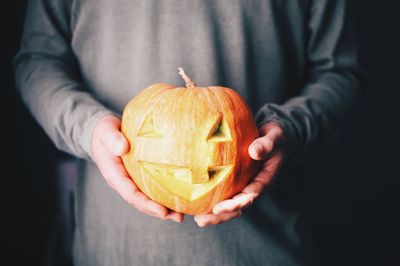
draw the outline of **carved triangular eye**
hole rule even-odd
[[[155,121],[152,113],[150,113],[146,118],[143,123],[138,133],[138,136],[143,137],[156,138],[160,138],[163,136],[159,131],[155,123]]]
[[[230,130],[228,125],[222,114],[220,114],[217,118],[209,133],[207,137],[207,141],[214,142],[227,142],[232,141]]]

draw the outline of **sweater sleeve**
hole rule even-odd
[[[99,118],[112,112],[99,103],[85,88],[80,77],[79,65],[70,44],[72,35],[70,27],[71,11],[71,0],[30,0],[28,6],[21,46],[20,50],[14,59],[14,65],[16,84],[23,100],[33,115],[59,149],[78,157],[90,159],[91,141],[93,128]]]
[[[259,125],[271,121],[279,123],[283,128],[286,134],[288,154],[290,158],[301,161],[316,152],[321,145],[334,138],[348,121],[350,115],[358,104],[361,97],[363,85],[363,75],[359,68],[352,25],[350,21],[351,17],[347,0],[315,0],[310,2],[309,16],[306,22],[307,26],[306,52],[307,56],[305,83],[298,94],[281,105],[267,103],[256,113],[256,120]]]

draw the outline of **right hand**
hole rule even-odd
[[[121,156],[127,153],[129,149],[129,143],[120,131],[121,123],[120,119],[114,116],[108,115],[101,118],[96,124],[93,132],[92,141],[92,157],[109,186],[117,192],[128,203],[140,211],[146,214],[165,220],[172,220],[178,222],[183,222],[183,214],[172,211],[161,205],[153,201],[141,192],[127,172],[122,161]]]

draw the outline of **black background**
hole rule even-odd
[[[399,91],[398,80],[400,76],[398,50],[400,46],[398,41],[400,21],[396,1],[387,1],[359,0],[354,2],[356,23],[362,62],[368,76],[369,81],[360,114],[353,122],[344,139],[327,153],[311,168],[304,188],[305,192],[304,197],[307,215],[312,224],[324,265],[400,265],[400,206],[399,143]],[[1,246],[1,261],[12,259],[13,263],[7,265],[45,265],[44,261],[57,211],[56,178],[55,165],[57,160],[66,156],[55,149],[53,145],[25,108],[15,90],[11,65],[11,61],[18,48],[27,1],[15,0],[3,9],[2,61],[1,80],[6,96],[2,102],[2,127],[3,138],[2,153],[5,158],[1,180]]]

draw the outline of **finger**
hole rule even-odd
[[[263,190],[272,180],[274,176],[275,176],[282,161],[282,157],[283,157],[281,152],[274,154],[268,161],[264,162],[260,172],[256,175],[252,182],[245,187],[242,191],[242,192],[247,194],[254,193],[258,196]]]
[[[251,205],[254,200],[258,195],[259,194],[253,193],[240,193],[231,199],[225,200],[218,203],[214,206],[213,210],[213,214],[217,215],[223,213],[233,212],[239,210],[241,210]]]
[[[157,217],[161,219],[166,219],[168,212],[167,208],[151,200],[139,190],[130,179],[129,177],[122,177],[114,179],[114,188],[123,198],[127,202],[134,207],[140,211]]]
[[[168,213],[168,209],[161,205],[151,200],[141,192],[138,188],[134,183],[127,173],[119,157],[110,157],[114,159],[105,160],[102,165],[102,169],[105,169],[103,174],[108,184],[116,191],[120,194],[123,199],[136,208],[141,211],[146,213],[160,218],[164,220]]]
[[[263,137],[257,139],[249,146],[249,150],[248,151],[251,158],[255,160],[261,160],[266,159],[269,154],[272,153],[274,144],[267,136],[263,136]]]
[[[281,163],[282,159],[282,152],[277,152],[267,161],[263,165],[260,172],[256,175],[252,182],[245,187],[242,192],[236,195],[231,199],[224,200],[216,204],[213,208],[213,213],[216,214],[231,212],[243,209],[251,205],[255,198],[259,196],[264,189],[271,181],[275,175]]]
[[[224,213],[217,215],[212,214],[196,215],[194,218],[194,220],[199,227],[204,227],[210,225],[214,225],[222,223],[237,217],[241,216],[242,212],[239,210],[229,213]]]
[[[275,143],[282,137],[282,132],[281,128],[277,127],[272,127],[267,131],[265,135],[253,141],[253,143],[249,146],[249,150],[248,151],[250,156],[255,160],[261,160],[265,159],[273,152],[275,147]]]
[[[170,211],[166,217],[167,219],[172,220],[176,222],[181,223],[183,221],[184,217],[185,216],[181,213],[176,212],[172,211]]]
[[[101,141],[113,155],[117,156],[121,156],[126,153],[129,149],[129,144],[124,135],[120,131],[121,122],[118,118],[112,117],[106,117],[102,124],[100,137]]]

